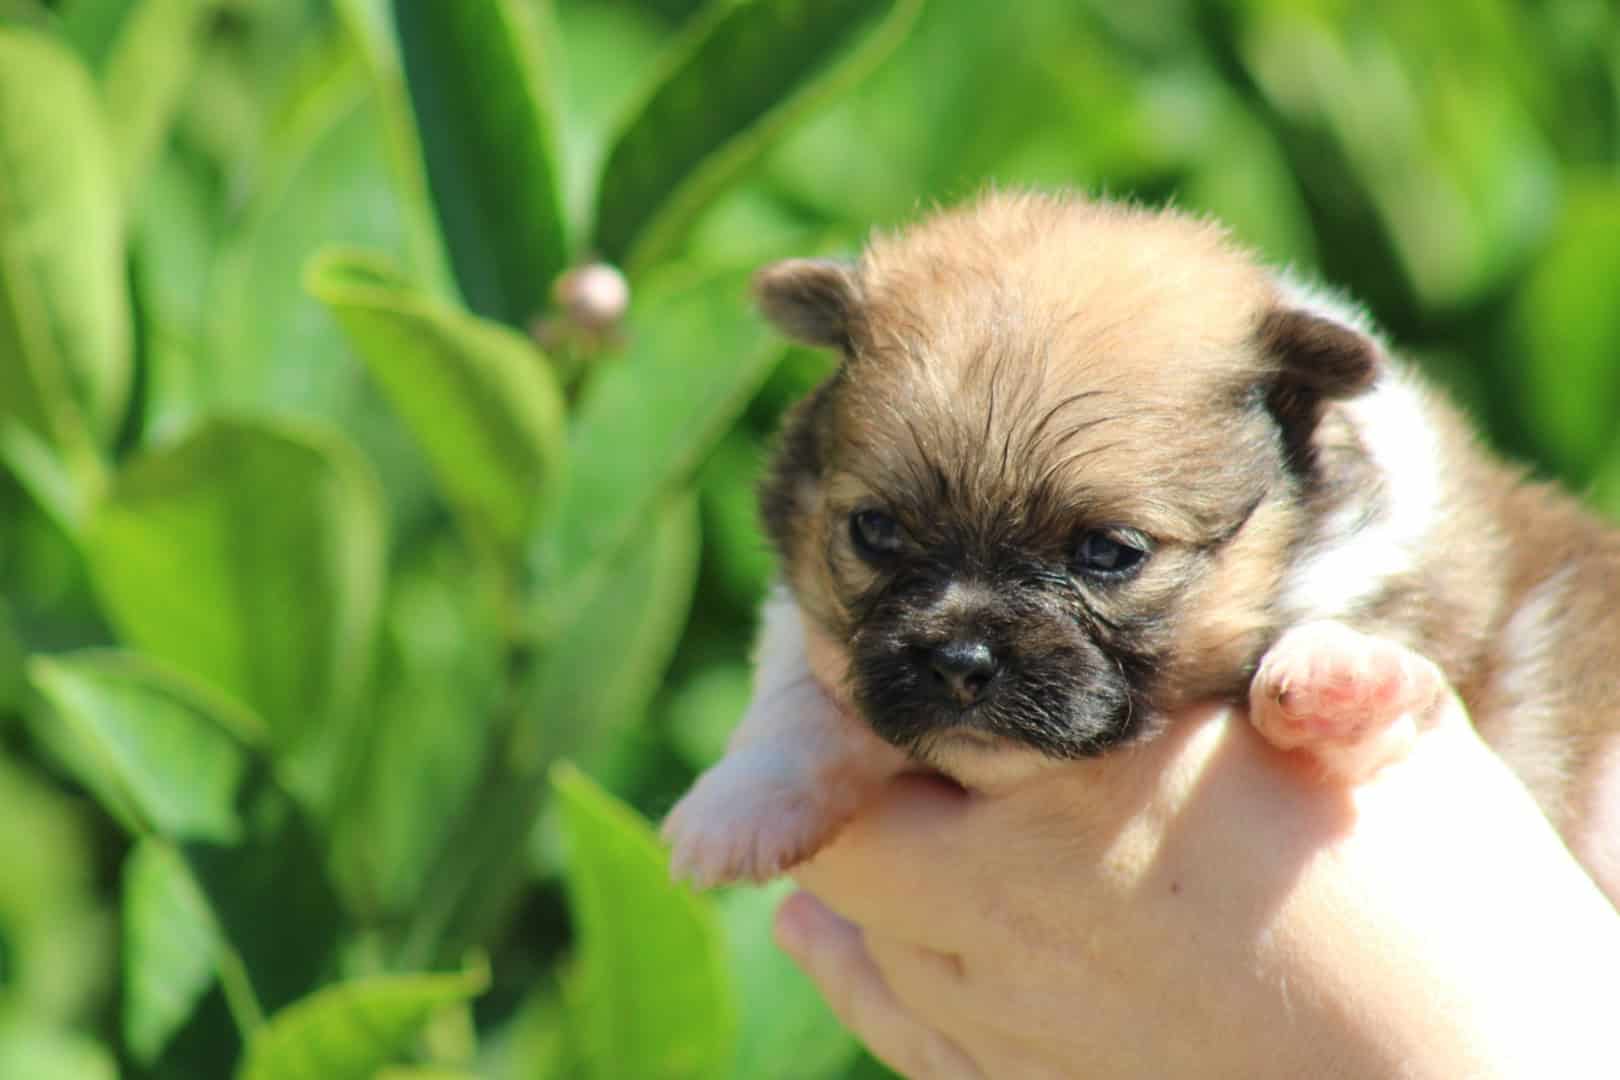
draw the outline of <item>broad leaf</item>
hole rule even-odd
[[[774,1080],[814,1080],[841,1075],[855,1057],[860,1046],[831,1012],[817,988],[774,943],[771,928],[776,907],[794,890],[790,882],[778,882],[764,889],[735,889],[722,897],[719,905],[742,1010],[738,1055],[729,1074],[736,1080],[770,1077]]]
[[[149,836],[141,840],[126,859],[123,872],[123,1039],[137,1061],[149,1066],[191,1014],[214,981],[219,942],[217,926],[207,900],[180,854],[169,843]]]
[[[458,974],[381,976],[358,979],[325,988],[287,1007],[255,1034],[237,1074],[238,1080],[302,1080],[318,1076],[322,1080],[370,1080],[405,1051],[429,1019],[443,1007],[475,997],[487,987],[488,974],[480,969]]]
[[[605,163],[596,212],[595,245],[609,260],[640,269],[674,248],[696,217],[798,119],[881,61],[904,37],[920,8],[920,0],[723,0],[712,5],[676,46],[640,106],[622,130]]]
[[[121,24],[100,76],[113,144],[125,193],[135,193],[164,144],[201,50],[209,21],[223,0],[140,0]]]
[[[51,709],[32,718],[35,733],[123,827],[137,833],[155,832],[170,837],[229,843],[238,839],[243,829],[236,805],[249,769],[240,737],[252,737],[257,720],[237,707],[138,656],[113,652],[88,652],[55,657],[37,656],[28,663],[31,682]]]
[[[605,751],[624,740],[628,727],[643,720],[687,623],[697,576],[702,537],[693,496],[677,497],[641,534],[625,560],[597,579],[600,586],[568,625],[556,627],[556,635],[544,650],[524,710],[528,726],[521,728],[511,757],[517,770],[537,769],[562,756],[580,756],[588,768],[598,762]]]
[[[371,662],[383,571],[384,529],[377,485],[365,460],[337,433],[311,427],[215,420],[180,442],[137,458],[119,474],[88,529],[86,552],[97,594],[120,635],[138,648],[195,674],[250,706],[265,721],[272,746],[280,753],[305,804],[321,810],[333,796],[337,769],[348,752]]]
[[[82,474],[94,469],[94,443],[110,438],[124,415],[131,381],[130,312],[125,278],[123,226],[114,164],[95,91],[87,71],[69,51],[42,33],[0,26],[0,428],[15,420],[60,451]]]
[[[726,970],[723,941],[712,910],[703,899],[669,878],[666,853],[645,821],[573,768],[559,767],[552,775],[569,856],[567,886],[577,939],[576,965],[567,995],[571,1052],[581,1076],[597,1078],[642,1077],[707,1079],[724,1074],[731,1062],[736,1039],[736,1007]]]
[[[375,259],[352,253],[331,253],[317,260],[307,276],[309,289],[332,309],[354,347],[428,454],[441,485],[477,539],[493,539],[503,553],[512,553],[532,527],[542,500],[554,493],[563,458],[564,412],[560,390],[545,359],[528,340],[498,324],[482,320],[422,295]]]
[[[750,309],[744,273],[726,272],[695,277],[670,275],[647,286],[630,314],[628,354],[597,371],[577,408],[561,505],[531,550],[533,568],[542,584],[548,622],[561,626],[596,585],[590,576],[608,566],[669,495],[690,483],[701,464],[768,375],[782,352]]]
[[[543,69],[529,5],[512,0],[485,0],[479,3],[444,3],[439,0],[394,0],[395,25],[433,199],[461,293],[474,312],[521,328],[545,308],[550,283],[568,264],[549,73]]]

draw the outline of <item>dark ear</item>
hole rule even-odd
[[[811,345],[847,349],[851,340],[850,326],[859,308],[859,291],[852,267],[838,261],[823,259],[792,259],[767,266],[755,275],[752,286],[765,316],[788,336]]]
[[[1307,468],[1311,460],[1311,438],[1331,402],[1355,396],[1373,385],[1384,363],[1380,345],[1362,331],[1331,316],[1303,309],[1277,308],[1264,317],[1258,332],[1259,346],[1275,366],[1265,400],[1280,427],[1293,465]]]

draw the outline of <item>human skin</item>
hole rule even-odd
[[[968,793],[934,778],[908,775],[891,782],[820,855],[794,872],[802,888],[777,915],[777,940],[805,968],[842,1020],[880,1057],[908,1077],[1612,1077],[1620,1074],[1620,1048],[1613,1035],[1620,990],[1620,917],[1575,863],[1521,784],[1473,733],[1459,703],[1442,700],[1407,756],[1351,790],[1325,782],[1305,758],[1270,747],[1236,712],[1214,708],[1181,717],[1157,740],[1094,760],[1054,765],[996,791]]]

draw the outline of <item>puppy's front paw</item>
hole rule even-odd
[[[662,831],[672,848],[672,873],[703,888],[742,880],[763,882],[782,873],[824,847],[858,807],[860,795],[850,784],[812,774],[791,762],[786,755],[764,746],[734,751],[705,773],[665,820]]]
[[[1334,621],[1307,623],[1289,630],[1265,655],[1250,688],[1250,720],[1273,744],[1283,749],[1304,749],[1314,756],[1328,776],[1354,783],[1407,754],[1422,722],[1446,687],[1444,676],[1430,660],[1393,641],[1364,634]]]

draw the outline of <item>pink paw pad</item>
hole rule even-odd
[[[1363,778],[1408,751],[1419,722],[1428,713],[1444,688],[1444,678],[1432,662],[1396,642],[1364,634],[1337,622],[1306,623],[1289,631],[1267,652],[1251,685],[1251,721],[1273,743],[1281,749],[1303,749],[1313,754],[1328,773],[1351,780]]]

